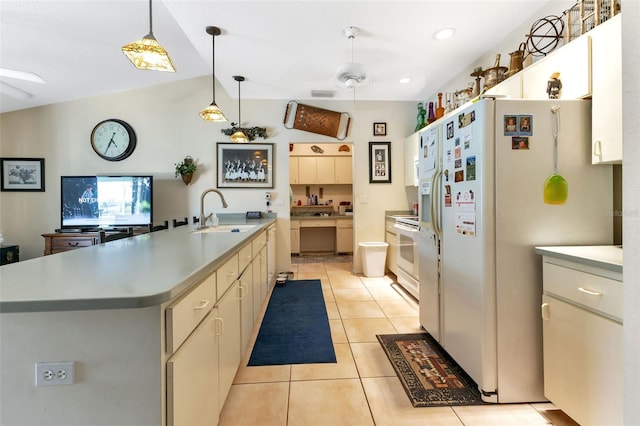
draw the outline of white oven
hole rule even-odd
[[[407,291],[417,299],[419,299],[419,252],[418,248],[419,230],[419,225],[417,220],[397,219],[394,228],[396,231],[397,255],[398,283],[402,285]]]

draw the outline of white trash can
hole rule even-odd
[[[359,246],[362,253],[363,267],[363,272],[366,277],[383,277],[385,273],[386,255],[389,244],[385,242],[360,242]]]

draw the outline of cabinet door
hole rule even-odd
[[[299,163],[298,168],[299,184],[317,184],[317,165],[315,157],[299,157],[298,160]]]
[[[252,267],[253,307],[255,321],[259,316],[260,310],[264,301],[266,293],[266,246],[253,258]]]
[[[588,36],[584,35],[555,50],[548,55],[522,70],[522,90],[524,99],[548,99],[547,85],[552,73],[559,72],[562,85],[560,99],[577,99],[589,96],[591,92],[591,71],[590,40]]]
[[[253,301],[253,263],[250,263],[244,271],[239,279],[240,295],[241,328],[241,351],[243,354],[247,347],[255,323],[255,319]]]
[[[316,157],[317,183],[320,184],[335,184],[335,162],[334,157]]]
[[[217,270],[217,278],[216,282],[217,294],[218,300],[226,291],[235,281],[239,275],[239,256],[237,252]]]
[[[543,302],[544,395],[559,408],[579,423],[586,425],[622,424],[623,400],[623,362],[622,325],[618,323],[544,294]]]
[[[267,272],[268,286],[272,285],[275,281],[276,265],[276,225],[272,225],[268,228],[267,241]]]
[[[419,136],[419,132],[416,132],[405,139],[404,146],[404,178],[405,186],[417,186],[418,182],[416,163],[418,159]]]
[[[352,175],[352,156],[346,156],[344,157],[335,157],[335,184],[352,184],[353,180]]]
[[[387,231],[385,241],[389,243],[388,254],[386,260],[386,267],[392,272],[397,275],[398,272],[397,267],[397,253],[398,249],[396,239],[396,235]]]
[[[300,229],[298,228],[291,228],[290,230],[291,246],[291,253],[294,254],[299,254],[300,252]]]
[[[300,183],[299,180],[299,165],[298,158],[296,157],[290,157],[289,160],[289,164],[290,168],[289,173],[290,177],[289,180],[290,184],[296,184]]]
[[[218,346],[218,398],[219,411],[223,407],[226,397],[229,391],[241,360],[241,335],[240,294],[239,281],[235,281],[225,294],[219,300],[217,304],[219,329],[217,338]]]
[[[592,163],[622,163],[622,81],[621,22],[621,16],[617,15],[589,32],[592,42],[592,77],[593,81],[592,94]]]
[[[336,251],[339,253],[349,253],[353,252],[353,228],[352,223],[346,224],[340,224],[345,220],[338,220],[336,230],[337,230],[336,241]]]
[[[218,381],[217,377],[218,367],[218,352],[216,334],[216,319],[217,313],[214,309],[195,330],[185,343],[167,362],[167,422],[168,426],[177,425],[214,425],[218,423],[219,411]]]

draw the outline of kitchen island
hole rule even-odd
[[[158,425],[201,422],[215,424],[248,337],[269,289],[267,265],[267,231],[275,225],[275,216],[246,222],[243,215],[221,215],[220,231],[201,232],[185,227],[156,232],[0,267],[0,424],[105,424]],[[74,362],[74,384],[53,386],[57,380],[35,376],[36,364],[49,362]],[[237,233],[223,226],[229,223],[240,225]]]

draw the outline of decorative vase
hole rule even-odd
[[[187,185],[191,182],[193,175],[193,173],[188,173],[184,174],[181,174],[182,179],[185,184]]]

